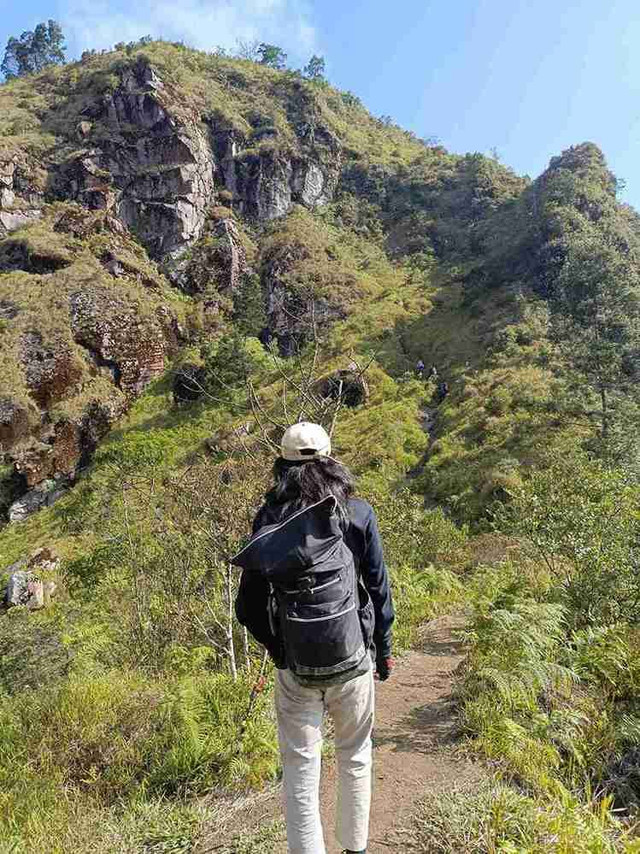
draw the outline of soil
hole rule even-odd
[[[463,755],[460,749],[455,709],[451,694],[453,674],[464,658],[464,651],[454,632],[464,623],[459,617],[441,617],[425,626],[422,645],[398,661],[392,677],[386,682],[376,684],[376,722],[374,730],[374,785],[368,854],[383,854],[404,849],[402,838],[408,834],[419,800],[427,793],[481,779],[483,772],[481,767]],[[276,786],[263,793],[220,806],[220,819],[203,834],[197,854],[216,852],[256,851],[262,854],[287,854],[282,825],[276,821],[282,818],[280,787]],[[336,769],[333,757],[329,754],[323,761],[321,792],[321,810],[328,854],[337,854],[341,851],[334,837],[335,787]],[[247,847],[247,840],[263,831],[271,823],[276,831],[256,847]]]

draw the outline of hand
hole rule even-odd
[[[376,661],[376,670],[380,681],[386,681],[391,674],[395,665],[395,661],[391,656],[378,658]]]

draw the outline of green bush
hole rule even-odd
[[[553,579],[555,594],[566,608],[567,617],[576,628],[613,623],[624,620],[634,623],[640,622],[640,546],[639,487],[630,481],[624,472],[607,468],[600,462],[573,455],[554,462],[545,470],[533,472],[526,483],[513,491],[510,502],[496,509],[496,525],[505,533],[521,537],[535,560],[546,565]]]

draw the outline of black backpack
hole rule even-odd
[[[336,508],[338,503],[332,495],[296,512],[279,522],[260,527],[248,543],[232,560],[233,564],[247,570],[260,572],[270,585],[269,614],[272,633],[281,640],[287,665],[294,674],[305,681],[321,683],[357,667],[364,657],[371,640],[373,625],[373,610],[367,591],[359,581],[352,553],[345,542]]]

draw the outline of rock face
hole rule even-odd
[[[11,388],[0,395],[0,462],[14,467],[0,484],[0,512],[16,522],[56,500],[89,459],[99,441],[136,396],[164,370],[167,357],[175,353],[183,333],[170,308],[158,304],[168,279],[198,301],[200,328],[215,332],[234,308],[234,299],[252,275],[255,252],[251,228],[245,230],[235,217],[243,216],[254,225],[285,216],[296,203],[313,209],[332,200],[340,171],[341,147],[316,114],[311,123],[288,117],[291,129],[286,139],[251,116],[233,125],[220,114],[208,112],[161,77],[146,58],[112,68],[108,89],[90,84],[78,97],[78,114],[69,121],[69,107],[49,106],[56,139],[51,148],[40,147],[37,155],[14,149],[0,152],[0,287],[0,324],[12,337],[9,352],[16,365]],[[269,329],[278,339],[282,353],[290,353],[304,336],[304,322],[294,323],[297,302],[276,274],[266,277],[263,288],[270,301]],[[26,298],[13,301],[17,282],[33,288],[32,302],[42,300],[45,287],[54,290],[55,322],[46,322],[44,311],[33,320]],[[196,394],[186,381],[176,381],[175,401],[191,399]],[[159,296],[155,305],[132,297],[133,285]],[[132,233],[158,266],[130,249]]]
[[[126,411],[127,401],[122,393],[117,391],[107,400],[91,400],[78,417],[61,419],[53,424],[47,420],[28,437],[10,447],[7,456],[13,462],[16,472],[22,479],[25,487],[30,490],[17,501],[8,512],[14,516],[13,521],[24,519],[41,506],[49,506],[62,495],[61,490],[73,482],[78,470],[89,462],[99,442],[108,432],[112,424]]]
[[[295,201],[312,209],[329,201],[335,188],[335,180],[318,164],[304,158],[287,158],[274,151],[255,153],[233,159],[225,158],[223,171],[224,185],[233,194],[239,210],[244,216],[261,221],[268,221],[286,215]]]
[[[136,314],[135,309],[124,303],[118,304],[117,296],[110,292],[96,289],[90,293],[82,291],[72,294],[70,300],[71,324],[75,340],[90,351],[97,365],[126,395],[132,397],[138,395],[152,379],[164,370],[164,358],[170,346],[164,329],[158,319],[143,319]]]
[[[46,408],[67,395],[78,383],[82,374],[82,367],[78,364],[69,348],[63,344],[46,343],[38,331],[31,331],[24,334],[21,341],[21,360],[25,368],[26,379],[31,395],[37,402],[41,408]]]
[[[7,448],[13,445],[28,434],[30,425],[29,420],[29,416],[26,408],[9,397],[0,398],[0,445]]]
[[[102,139],[99,147],[86,149],[65,164],[58,186],[58,194],[71,196],[90,208],[109,210],[143,242],[153,258],[165,259],[179,253],[198,237],[204,224],[206,208],[214,198],[214,163],[206,132],[196,118],[180,118],[171,114],[165,104],[169,100],[162,82],[148,64],[139,61],[134,67],[123,72],[120,86],[93,108],[93,117],[109,127],[111,131],[108,139]],[[83,123],[81,139],[91,135],[90,123]]]
[[[152,67],[140,60],[136,65],[122,73],[121,86],[92,110],[92,116],[112,129],[109,139],[101,139],[99,147],[86,148],[66,163],[59,182],[59,194],[76,199],[88,207],[112,211],[124,225],[138,235],[152,257],[166,261],[177,257],[199,237],[205,224],[207,209],[215,203],[217,186],[231,192],[238,212],[249,218],[265,221],[286,215],[295,201],[312,208],[327,203],[332,197],[337,181],[340,151],[336,141],[332,168],[325,167],[310,156],[294,156],[271,149],[246,151],[247,141],[236,132],[219,129],[210,121],[208,127],[197,114],[189,115],[175,106],[173,93],[169,91]],[[81,140],[91,136],[91,124],[82,121]]]
[[[294,156],[270,147],[255,149],[251,147],[246,139],[235,131],[219,130],[212,124],[212,133],[216,158],[216,175],[218,182],[233,196],[234,205],[240,214],[251,219],[266,221],[286,215],[294,202],[312,208],[318,207],[330,201],[335,191],[340,170],[341,150],[338,142],[328,134],[322,141],[330,151],[331,167],[312,156]]]
[[[30,171],[27,166],[26,156],[20,153],[10,155],[0,155],[0,236],[23,226],[38,219],[41,214],[38,208],[42,204],[43,194],[30,179]]]

